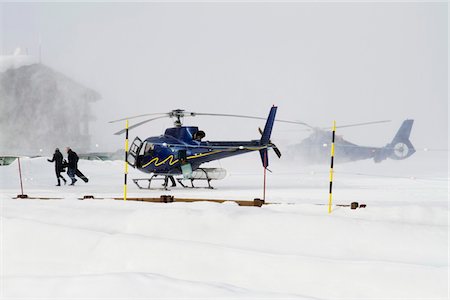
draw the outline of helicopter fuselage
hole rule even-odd
[[[181,166],[184,164],[190,164],[192,170],[196,170],[202,164],[212,161],[267,148],[269,146],[261,144],[260,140],[242,141],[200,141],[194,139],[195,133],[199,132],[198,127],[188,126],[179,126],[181,127],[168,128],[163,135],[156,137],[150,137],[144,140],[139,146],[134,167],[145,173],[166,174],[182,174]]]

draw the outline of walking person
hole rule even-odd
[[[55,172],[57,180],[57,185],[55,186],[61,186],[60,181],[61,178],[64,182],[65,185],[67,182],[65,178],[61,175],[61,172],[64,172],[63,163],[63,156],[59,149],[60,148],[56,148],[52,159],[47,159],[49,163],[50,162],[54,162],[55,164]]]
[[[71,180],[72,181],[70,185],[73,186],[77,180],[75,177],[77,170],[78,162],[79,158],[78,156],[70,147],[66,147],[66,151],[68,155],[68,168],[67,173]]]

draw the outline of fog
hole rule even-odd
[[[192,111],[266,116],[273,103],[279,107],[278,118],[303,121],[315,126],[331,126],[332,121],[342,124],[390,119],[390,123],[342,130],[337,132],[353,142],[364,145],[383,146],[390,141],[404,119],[415,118],[411,139],[417,149],[448,149],[448,9],[446,3],[185,3],[0,3],[1,31],[0,48],[3,55],[10,54],[19,46],[44,64],[101,94],[101,99],[91,106],[96,119],[89,125],[93,144],[99,144],[95,150],[111,151],[123,147],[123,137],[112,136],[124,124],[107,124],[109,120],[145,113],[164,112],[178,108]],[[199,117],[185,120],[185,124],[198,125],[205,131],[207,139],[253,139],[258,137],[257,127],[265,123],[251,120]],[[272,139],[285,145],[297,143],[308,134],[300,126],[276,124]],[[154,121],[131,132],[131,137],[159,135],[172,121]]]

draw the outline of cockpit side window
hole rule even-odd
[[[144,155],[144,152],[147,142],[144,141],[142,145],[141,145],[139,149],[139,153],[137,153],[141,156]]]
[[[153,154],[154,146],[154,144],[152,143],[146,143],[144,153],[145,155],[152,154]]]
[[[194,132],[193,139],[193,140],[197,141],[201,141],[206,135],[204,131],[199,130],[199,132],[198,130],[195,134]]]
[[[152,155],[153,153],[154,147],[154,143],[144,142],[140,149],[139,154],[140,156],[147,155]]]

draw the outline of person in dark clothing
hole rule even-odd
[[[174,177],[171,175],[167,175],[166,177],[165,175],[164,182],[163,186],[166,187],[168,186],[168,179],[170,179],[172,184],[171,186],[174,187],[176,186],[176,183]]]
[[[56,147],[52,160],[48,159],[49,162],[54,162],[55,164],[55,172],[57,179],[57,185],[55,186],[60,186],[60,180],[61,178],[64,182],[65,185],[67,183],[66,179],[60,173],[64,171],[63,164],[63,156],[59,149],[57,148]]]
[[[66,149],[68,156],[68,169],[67,173],[71,180],[72,181],[70,185],[72,185],[73,186],[77,180],[75,177],[77,170],[78,162],[79,158],[77,154],[68,147]]]

